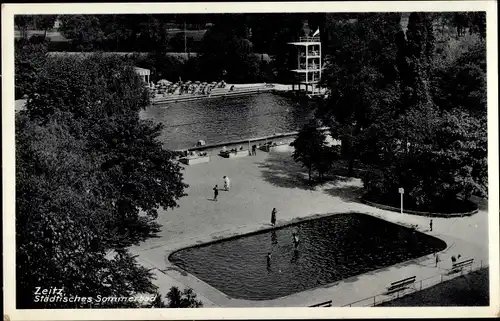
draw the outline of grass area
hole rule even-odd
[[[393,307],[410,307],[433,306],[489,306],[489,268],[482,269],[453,279],[395,300],[383,303],[376,306]]]

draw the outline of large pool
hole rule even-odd
[[[153,120],[162,123],[165,127],[159,138],[165,148],[174,149],[182,149],[194,146],[199,139],[205,140],[207,144],[258,137],[297,130],[313,116],[312,103],[299,103],[289,98],[270,93],[234,97],[225,97],[165,104],[161,106],[152,106],[141,112],[141,118]]]
[[[171,262],[233,298],[253,300],[270,300],[314,288],[319,286],[423,256],[445,249],[446,243],[436,238],[365,214],[349,213],[333,215],[318,219],[310,220],[277,229],[181,250],[174,253],[168,258]],[[298,250],[294,250],[292,232],[298,233],[300,241]],[[267,262],[267,253],[272,252],[269,266]]]

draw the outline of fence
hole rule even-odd
[[[463,268],[460,272],[452,273],[449,272],[440,274],[427,278],[415,281],[413,288],[407,288],[396,292],[392,294],[385,294],[383,293],[350,303],[342,306],[343,307],[372,307],[382,303],[390,301],[416,292],[450,280],[468,273],[479,270],[485,267],[488,267],[488,264],[483,263],[483,261],[473,263],[473,264],[468,267]]]

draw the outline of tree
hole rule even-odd
[[[85,59],[57,58],[51,59],[37,81],[38,93],[27,101],[27,109],[31,117],[43,119],[57,111],[69,112],[73,115],[71,127],[77,137],[84,137],[88,143],[88,152],[100,161],[102,183],[94,192],[104,201],[113,203],[114,227],[121,231],[108,234],[119,244],[132,239],[137,241],[148,236],[152,229],[157,230],[154,220],[157,215],[157,206],[168,208],[177,206],[175,201],[184,195],[180,166],[172,162],[173,154],[163,148],[156,138],[160,135],[162,127],[139,119],[139,111],[149,104],[148,93],[135,73],[132,66],[119,58],[95,55]],[[147,214],[144,218],[141,213]]]
[[[417,106],[428,106],[432,103],[430,93],[429,84],[431,73],[431,64],[434,54],[434,37],[431,17],[426,13],[420,13],[412,12],[409,17],[408,27],[406,33],[400,32],[397,37],[398,53],[398,66],[401,79],[401,89],[402,93],[401,104],[401,112]]]
[[[482,116],[486,115],[487,108],[486,83],[486,52],[485,43],[481,41],[473,43],[460,51],[457,56],[453,55],[448,63],[444,64],[440,64],[435,68],[434,93],[433,91],[434,100],[440,109],[451,111],[456,108],[469,112],[477,116]]]
[[[41,41],[39,36],[33,35],[29,40],[25,39],[15,40],[15,98],[20,99],[34,91],[34,84],[37,76],[40,72],[45,61],[48,47],[48,43],[45,41]]]
[[[34,17],[34,25],[35,23],[37,29],[40,29],[44,31],[44,34],[43,39],[45,40],[47,33],[48,30],[53,28],[57,19],[58,15],[37,15],[35,16]]]
[[[342,14],[336,22],[330,15],[328,24],[332,30],[327,34],[333,43],[330,47],[332,61],[324,72],[322,82],[329,90],[329,100],[317,110],[317,115],[324,123],[330,127],[333,137],[338,138],[342,141],[343,155],[349,159],[348,176],[352,176],[354,161],[358,154],[357,150],[362,149],[358,137],[380,112],[381,108],[394,108],[394,102],[399,98],[397,86],[398,73],[395,67],[396,53],[395,36],[401,30],[399,14],[366,14],[357,16],[358,22],[348,21]]]
[[[98,188],[99,178],[98,168],[85,148],[86,142],[73,136],[69,128],[61,121],[69,115],[59,115],[51,117],[42,124],[22,114],[17,117],[16,126],[16,229],[17,308],[67,308],[90,307],[114,307],[105,303],[77,301],[73,302],[46,302],[35,294],[36,287],[47,288],[53,287],[62,288],[65,296],[96,297],[96,295],[126,297],[139,293],[148,293],[154,290],[150,272],[138,265],[135,259],[125,250],[110,251],[103,241],[103,237],[107,232],[105,228],[108,208],[106,204],[99,200],[91,191]]]
[[[327,151],[326,135],[318,129],[318,125],[315,121],[311,121],[302,128],[297,137],[291,144],[294,148],[293,157],[296,162],[302,162],[303,167],[307,168],[308,172],[309,182],[311,182],[313,170],[319,169],[320,173],[324,175],[326,167],[325,165],[326,157],[330,155]]]
[[[28,306],[34,303],[30,295],[37,285],[63,286],[68,294],[95,296],[96,294],[122,296],[154,292],[150,273],[138,265],[125,248],[153,235],[159,228],[155,221],[160,206],[165,209],[177,206],[177,200],[185,194],[179,165],[172,162],[172,152],[163,149],[158,139],[162,127],[140,119],[139,111],[149,103],[147,92],[131,66],[119,58],[94,55],[88,58],[48,58],[35,80],[33,91],[28,94],[27,111],[20,115],[16,135],[17,215],[18,290],[19,302]],[[69,303],[56,303],[48,306],[74,306]]]
[[[167,306],[163,300],[161,295],[159,292],[155,292],[155,300],[151,303],[149,307],[152,308],[166,308]]]
[[[203,306],[203,302],[196,300],[196,295],[191,288],[186,289],[181,293],[178,287],[172,286],[166,296],[168,300],[167,308],[198,308]]]
[[[59,17],[61,23],[59,29],[62,35],[71,40],[72,48],[82,51],[92,51],[100,48],[105,39],[105,35],[103,31],[98,17],[94,15],[63,15]]]
[[[363,180],[368,196],[373,199],[398,205],[396,189],[400,187],[405,187],[406,203],[410,206],[430,207],[455,202],[457,197],[469,198],[471,194],[486,195],[487,177],[486,172],[487,166],[486,133],[483,119],[478,119],[458,110],[443,112],[415,109],[395,119],[378,122],[371,127],[366,137],[372,136],[370,147],[362,152],[361,160],[372,167]]]
[[[15,26],[20,32],[21,38],[26,40],[27,36],[27,30],[33,23],[33,16],[25,15],[15,15],[14,18],[14,22]]]

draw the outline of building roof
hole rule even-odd
[[[150,75],[150,70],[148,69],[138,67],[134,67],[135,70],[139,75],[143,76],[148,75]]]

